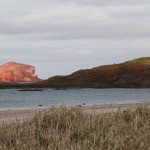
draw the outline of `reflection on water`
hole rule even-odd
[[[84,103],[87,105],[101,104],[120,103],[127,103],[146,102],[150,102],[150,89],[77,89],[61,90],[45,89],[42,91],[24,91],[20,92],[16,89],[0,89],[0,109],[5,109],[32,108],[41,105],[44,107],[47,107],[55,105],[64,105],[68,106],[73,105],[79,105]]]

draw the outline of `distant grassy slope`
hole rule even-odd
[[[74,87],[95,87],[99,88],[124,87],[150,87],[150,57],[142,57],[144,58],[140,58],[128,61],[120,64],[116,64],[101,66],[90,69],[82,70],[75,72],[70,75],[66,76],[55,76],[46,80],[42,82],[41,81],[41,85],[46,86],[55,86]]]
[[[144,108],[138,108],[134,111],[120,112],[115,113],[99,114],[86,114],[82,112],[82,109],[76,108],[69,109],[65,108],[54,108],[46,111],[43,111],[36,115],[33,119],[24,121],[23,123],[15,122],[8,124],[4,124],[0,125],[0,149],[3,150],[40,150],[96,150],[108,150],[106,149],[115,150],[133,150],[131,149],[140,150],[145,150],[150,149],[150,109]]]
[[[143,57],[139,58],[128,61],[126,62],[150,62],[150,57]]]

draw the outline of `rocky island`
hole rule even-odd
[[[16,63],[14,62],[9,62],[5,64],[1,66],[0,67],[0,82],[6,83],[10,83],[27,82],[36,82],[40,81],[40,80],[36,74],[35,71],[35,67],[30,65]]]

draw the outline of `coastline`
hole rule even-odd
[[[145,107],[150,108],[150,102],[146,102],[148,103],[134,103],[128,104],[106,104],[100,105],[84,106],[77,106],[80,107],[86,113],[111,113],[121,111],[126,111],[128,109],[132,110],[137,109],[135,108],[142,106],[140,107]],[[32,118],[35,114],[42,110],[45,110],[49,108],[45,107],[42,107],[40,108],[36,108],[16,109],[0,110],[0,123],[5,122],[19,121],[23,121],[23,120]],[[69,107],[67,108],[71,108],[73,107]],[[51,108],[53,107],[48,107]]]

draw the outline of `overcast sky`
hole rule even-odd
[[[150,56],[150,0],[0,0],[0,65],[4,63],[12,61],[34,65],[37,73],[41,78],[47,78],[57,74],[62,75],[69,74],[79,69],[89,68],[106,64],[119,63],[133,58]]]

